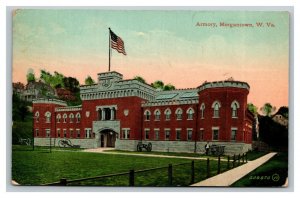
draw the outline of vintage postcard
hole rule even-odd
[[[189,187],[194,188],[208,186],[237,187],[288,187],[288,152],[289,106],[288,102],[289,44],[289,13],[278,11],[243,11],[163,10],[119,10],[17,9],[12,12],[13,51],[12,72],[13,89],[12,104],[12,184],[28,186],[97,186],[162,187]]]

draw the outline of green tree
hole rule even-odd
[[[28,109],[27,105],[25,101],[20,100],[19,95],[15,94],[13,94],[12,101],[13,99],[12,114],[13,114],[12,117],[13,121],[20,120],[24,122],[25,121],[25,117],[30,113]]]
[[[248,110],[254,114],[255,116],[257,113],[258,107],[253,104],[254,103],[249,103],[247,106]]]
[[[263,107],[260,108],[260,111],[265,115],[269,117],[273,114],[272,113],[276,111],[276,107],[274,107],[269,103],[265,103]]]
[[[134,79],[140,81],[138,82],[146,83],[145,79],[143,77],[139,76],[135,76]]]
[[[151,86],[155,88],[155,89],[162,90],[164,89],[164,83],[160,80],[158,80],[153,83],[151,83]]]
[[[278,114],[282,115],[286,118],[288,118],[289,117],[288,113],[289,115],[288,111],[289,111],[288,107],[284,106],[282,106],[282,108],[281,106],[276,114]]]
[[[165,85],[163,88],[164,92],[165,91],[175,90],[176,89],[175,86],[169,83],[170,84]]]
[[[65,88],[69,90],[74,93],[79,92],[80,88],[79,90],[79,82],[76,78],[70,77],[64,77],[63,81],[64,83]]]
[[[87,78],[85,80],[85,85],[90,85],[95,84],[95,81],[90,77],[92,76],[87,76]]]
[[[25,76],[27,77],[27,81],[28,83],[31,82],[35,82],[36,81],[35,76],[35,74],[33,73],[29,73]]]

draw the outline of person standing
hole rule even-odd
[[[208,155],[210,146],[208,141],[207,144],[205,146],[206,155]]]

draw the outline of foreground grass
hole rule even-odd
[[[59,151],[53,150],[51,154],[46,150],[37,148],[35,151],[29,150],[23,150],[18,147],[13,147],[12,158],[12,178],[22,185],[39,185],[49,183],[56,182],[63,178],[70,180],[88,177],[92,177],[123,172],[127,172],[132,169],[137,170],[166,166],[173,163],[173,186],[187,186],[191,184],[191,160],[186,159],[166,158],[162,158],[135,156],[127,156],[123,155],[77,152]],[[135,174],[135,186],[168,186],[167,168],[163,168],[163,169]],[[98,180],[91,180],[79,183],[75,183],[72,185],[88,185],[111,186],[128,186],[128,175],[121,176]],[[206,178],[206,160],[197,160],[195,163],[195,183]],[[217,174],[217,161],[210,161],[211,168],[210,176]],[[225,171],[227,163],[221,162],[221,171]],[[187,163],[189,164],[174,166],[174,164]]]
[[[231,185],[234,187],[264,187],[281,186],[284,184],[286,179],[288,175],[288,157],[287,153],[279,153],[267,162],[250,173],[233,184]]]

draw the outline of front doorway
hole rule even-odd
[[[100,132],[100,147],[115,147],[115,144],[117,133],[112,130],[107,129]]]

